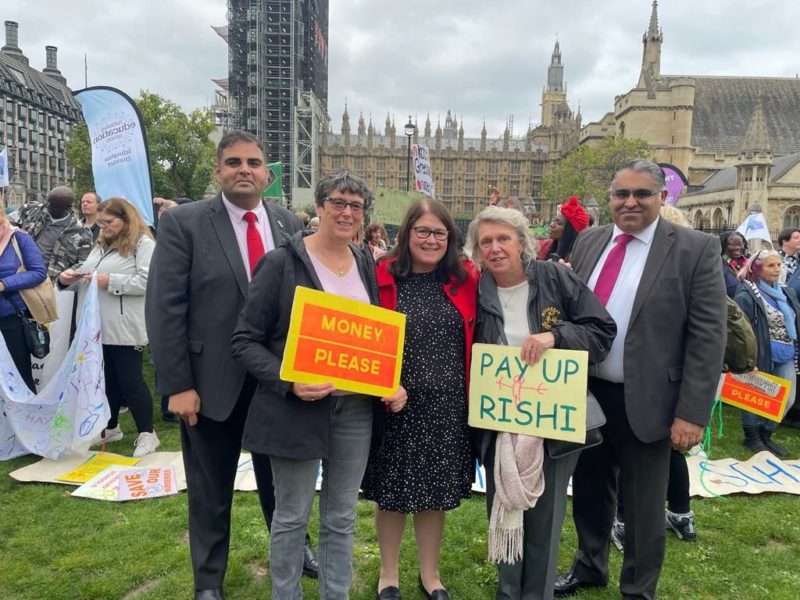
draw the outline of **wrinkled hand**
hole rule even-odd
[[[191,389],[169,396],[168,410],[183,419],[188,425],[192,426],[196,425],[201,402],[198,394],[195,389]]]
[[[680,418],[675,416],[671,429],[671,437],[672,447],[680,453],[684,453],[702,441],[705,428],[702,426]]]
[[[403,409],[407,402],[407,393],[403,386],[399,386],[394,394],[381,398],[381,400],[389,411],[396,413]]]
[[[178,205],[176,201],[159,197],[153,197],[153,203],[158,209],[158,216],[160,217],[164,210],[174,207]]]
[[[291,387],[292,393],[302,400],[307,401],[314,401],[319,400],[327,396],[336,390],[335,386],[331,383],[313,384],[307,384],[293,383]]]
[[[533,365],[539,361],[545,350],[554,348],[555,342],[555,337],[553,333],[548,332],[528,335],[522,345],[520,356],[523,361],[529,365]]]

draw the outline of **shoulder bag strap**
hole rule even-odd
[[[20,251],[18,244],[16,240],[15,234],[12,234],[11,239],[11,243],[14,249],[20,263],[20,265],[17,270],[18,273],[26,271],[23,258]]]

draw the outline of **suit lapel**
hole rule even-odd
[[[210,204],[210,217],[211,225],[216,234],[224,256],[225,256],[234,275],[242,295],[246,295],[248,285],[248,281],[244,263],[228,213],[223,204],[221,196],[217,196]]]
[[[662,218],[658,224],[652,241],[652,245],[647,258],[633,304],[629,326],[634,323],[652,288],[657,283],[658,277],[674,242],[674,233],[671,225]]]
[[[268,215],[268,220],[275,248],[280,247],[285,240],[289,237],[286,231],[285,226],[278,212],[273,204],[267,202],[263,202]]]
[[[604,231],[600,231],[591,238],[586,240],[586,244],[585,257],[575,269],[582,281],[588,282],[606,246],[610,241],[613,230],[613,226],[606,226]]]

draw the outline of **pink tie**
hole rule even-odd
[[[606,305],[617,281],[625,256],[627,244],[635,238],[629,234],[624,233],[617,236],[614,241],[616,243],[607,256],[600,272],[594,288],[594,293],[603,304]]]

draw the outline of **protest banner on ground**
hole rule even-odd
[[[70,470],[56,477],[57,480],[66,483],[82,484],[89,481],[113,465],[128,467],[135,465],[139,462],[139,458],[126,457],[111,453],[101,452],[97,452],[92,454],[81,464],[76,468]]]
[[[28,453],[56,459],[70,452],[84,456],[92,440],[101,433],[111,416],[105,393],[101,330],[96,279],[92,280],[87,291],[74,339],[66,356],[51,380],[40,392],[34,395],[25,385],[15,367],[3,337],[0,335],[0,362],[4,367],[0,372],[0,460],[6,460]]]
[[[415,190],[426,195],[435,200],[435,190],[430,161],[429,147],[421,144],[412,144],[411,149],[415,181]]]
[[[72,492],[72,496],[109,501],[118,501],[139,500],[177,494],[179,490],[177,485],[175,469],[172,465],[135,468],[115,464],[109,466]]]
[[[519,347],[474,343],[471,366],[469,398],[469,425],[473,427],[584,443],[586,430],[586,406],[588,363],[588,352],[548,349],[535,365],[529,366],[521,360]]]
[[[398,388],[402,362],[405,328],[405,315],[397,312],[303,287],[296,287],[287,340],[280,375],[282,380],[303,383],[321,383],[330,382],[339,390],[378,396],[391,395]]]
[[[781,421],[785,412],[791,388],[791,382],[761,371],[741,374],[725,373],[721,375],[717,393],[722,402],[777,422]]]
[[[687,456],[690,478],[690,492],[691,496],[712,497],[737,493],[758,494],[767,492],[786,493],[800,495],[800,460],[781,460],[769,452],[763,451],[746,460],[727,458],[709,460],[700,456]]]

